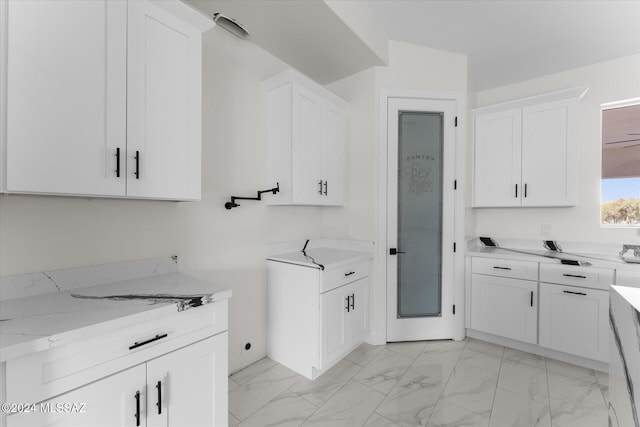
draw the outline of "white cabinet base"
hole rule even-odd
[[[523,342],[490,334],[472,329],[466,329],[466,336],[480,340],[526,352],[561,361],[579,366],[604,372],[608,372],[608,364],[606,363],[573,355],[558,351]]]

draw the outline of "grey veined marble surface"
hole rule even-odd
[[[70,286],[66,289],[61,287],[51,292],[0,301],[0,362],[34,352],[44,350],[74,341],[78,337],[93,333],[102,333],[130,326],[133,318],[137,322],[159,319],[168,314],[195,308],[202,305],[230,298],[231,291],[208,281],[198,279],[176,272],[141,277],[137,273],[127,279],[88,287]]]
[[[615,427],[640,427],[640,289],[613,285],[610,294],[610,336],[609,397],[608,411],[609,415],[609,425]]]

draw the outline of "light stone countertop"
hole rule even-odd
[[[162,318],[168,314],[191,309],[195,309],[199,306],[230,298],[231,291],[217,285],[176,272],[120,281],[87,287],[66,290],[0,301],[0,362],[73,342],[88,336],[111,332],[127,327],[133,324]]]

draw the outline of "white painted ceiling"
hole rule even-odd
[[[471,90],[482,90],[616,58],[640,52],[640,0],[369,0],[370,6],[391,39],[409,42],[434,48],[468,55]]]

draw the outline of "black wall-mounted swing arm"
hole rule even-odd
[[[275,194],[280,191],[279,187],[279,183],[277,183],[275,188],[270,189],[257,192],[257,197],[247,197],[231,196],[230,201],[225,203],[225,209],[229,210],[240,205],[236,203],[236,200],[253,200],[260,201],[262,193],[270,193]]]

